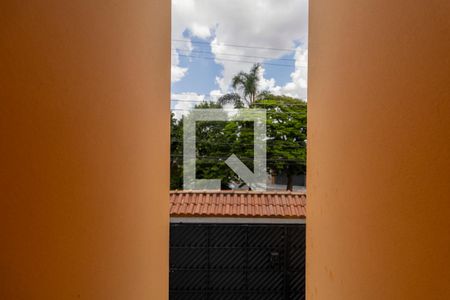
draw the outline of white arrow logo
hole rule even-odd
[[[268,176],[265,176],[266,172],[257,172],[257,169],[255,169],[255,173],[252,173],[250,169],[234,154],[233,154],[224,162],[252,189],[253,190],[266,190],[265,181]]]
[[[196,121],[254,121],[254,173],[233,153],[225,162],[252,190],[266,190],[267,185],[266,160],[266,111],[261,109],[238,109],[227,111],[220,109],[194,109],[187,117],[184,121],[183,131],[183,186],[185,190],[220,190],[221,183],[219,179],[195,179],[196,169],[196,151],[195,147],[196,143]]]

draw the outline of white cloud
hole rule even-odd
[[[306,100],[307,98],[307,72],[308,54],[308,50],[301,47],[296,48],[295,61],[295,71],[290,75],[292,81],[281,87],[277,86],[273,87],[269,89],[275,94],[282,94]]]
[[[183,37],[183,33],[187,28],[187,23],[189,23],[192,15],[195,14],[194,8],[195,0],[172,0],[172,39],[177,40],[185,39]],[[183,50],[183,54],[189,54],[193,47],[191,41],[185,42],[173,42],[175,43],[172,47],[171,77],[171,81],[175,82],[179,81],[187,74],[188,68],[180,67],[179,64],[179,56],[177,50],[173,50],[175,48]]]
[[[259,74],[258,74],[260,79],[259,88],[260,90],[265,91],[265,90],[272,91],[275,87],[275,85],[276,83],[274,78],[266,79],[264,76],[265,70],[263,66],[260,70]]]
[[[214,102],[218,102],[217,101],[224,93],[220,90],[212,90],[210,93],[210,100]]]
[[[203,95],[191,92],[184,92],[186,93],[172,94],[171,96],[173,113],[174,113],[176,118],[181,118],[182,115],[186,115],[190,109],[191,110],[196,104],[202,103],[205,99],[205,95]],[[180,101],[175,101],[178,100]]]
[[[180,81],[185,75],[188,69],[177,66],[172,65],[171,68],[171,81],[174,82]]]
[[[205,39],[211,36],[210,28],[208,26],[197,24],[199,23],[193,23],[191,27],[190,28],[192,35]]]
[[[304,86],[306,82],[306,68],[302,71],[298,64],[304,63],[302,56],[307,47],[307,32],[308,0],[245,0],[172,0],[172,39],[185,39],[182,33],[187,31],[190,35],[203,39],[214,37],[211,43],[211,48],[217,63],[223,66],[223,72],[215,79],[222,93],[229,91],[231,79],[238,71],[250,69],[251,64],[239,63],[221,60],[221,58],[259,62],[265,61],[264,59],[245,57],[246,56],[258,56],[276,59],[293,51],[276,51],[261,48],[292,49],[298,45],[303,48],[296,47],[296,69],[291,75],[292,81],[283,86],[277,86],[274,79],[262,79],[261,87],[304,98],[306,94]],[[184,46],[189,52],[193,48],[191,43],[173,42],[177,48]],[[230,44],[237,45],[255,46],[260,48],[231,47]],[[223,55],[224,53],[238,56]]]
[[[220,87],[220,91],[223,93],[226,93],[229,87],[229,83],[224,81],[226,80],[222,77],[216,76],[215,80],[219,87]]]
[[[181,80],[186,74],[188,70],[188,68],[185,68],[178,66],[179,62],[179,56],[177,52],[178,51],[172,50],[171,53],[172,62],[171,67],[171,82],[176,82]]]

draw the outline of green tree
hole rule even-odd
[[[237,108],[244,107],[251,107],[258,97],[259,93],[258,89],[258,85],[260,80],[259,73],[261,66],[258,62],[257,64],[254,64],[249,73],[244,72],[242,71],[233,77],[231,85],[235,91],[234,93],[229,93],[224,95],[218,99],[218,103],[222,105],[226,104],[231,103]]]
[[[177,120],[172,112],[171,114],[171,130],[170,161],[170,189],[173,190],[178,189],[182,189],[183,183],[183,162],[182,153],[183,125],[183,120]]]
[[[266,93],[263,98],[256,101],[253,106],[267,110],[267,165],[269,173],[275,175],[286,175],[288,180],[287,190],[293,190],[293,176],[306,173],[306,148],[307,126],[307,105],[304,101],[284,96],[276,96]],[[196,129],[196,159],[197,178],[212,179],[222,179],[222,189],[227,189],[244,184],[224,162],[232,153],[236,154],[247,167],[253,171],[253,122],[244,122],[233,121],[229,122],[198,122]],[[182,134],[183,119],[177,120],[172,117],[172,135],[171,149],[172,153],[171,168],[171,189],[182,189],[182,148],[183,132]],[[211,103],[204,103],[196,106],[196,108],[221,108],[221,104]]]
[[[196,123],[196,153],[197,157],[196,162],[196,178],[209,179],[220,179],[222,184],[221,189],[230,189],[230,185],[236,177],[233,172],[229,169],[225,163],[225,161],[230,154],[229,146],[226,142],[227,138],[227,134],[224,130],[228,122],[216,121],[201,121]],[[218,103],[207,102],[198,105],[194,108],[201,109],[215,109],[222,108],[222,105]]]
[[[287,190],[293,190],[293,179],[295,175],[306,174],[306,148],[307,126],[307,105],[305,101],[285,96],[276,96],[269,93],[263,93],[260,98],[253,103],[253,107],[257,107],[266,110],[267,125],[267,166],[269,174],[274,175],[285,175],[287,178]],[[233,152],[238,153],[237,155],[251,170],[253,167],[253,124],[240,123],[230,122],[225,128],[226,136]]]
[[[279,174],[285,174],[287,177],[287,190],[292,190],[293,186],[293,177],[296,175],[306,174],[306,152],[307,130],[307,103],[301,100],[285,96],[278,96],[265,94],[263,98],[255,102],[256,107],[265,109],[267,113],[267,163],[269,172],[274,175]]]
[[[196,123],[196,178],[209,179],[220,179],[222,183],[221,189],[230,189],[233,182],[239,179],[236,175],[225,163],[225,161],[231,153],[230,145],[227,141],[232,134],[229,131],[225,132],[225,128],[228,122],[210,121],[201,121]],[[190,116],[185,116],[178,120],[172,114],[171,123],[171,189],[183,189],[183,126],[184,120]],[[221,104],[209,102],[205,102],[195,106],[196,109],[215,109],[222,108]]]

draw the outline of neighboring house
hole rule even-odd
[[[270,190],[286,190],[287,185],[288,183],[288,179],[286,174],[281,174],[277,175],[271,175],[270,178],[270,183],[268,183],[267,188]],[[294,175],[292,179],[293,180],[292,185],[293,183],[293,191],[306,193],[306,175]]]
[[[281,174],[277,175],[273,174],[269,174],[267,178],[267,189],[271,191],[286,191],[287,189],[288,179],[286,174]],[[293,183],[292,191],[297,192],[306,193],[306,175],[296,175],[292,177]],[[240,185],[232,184],[231,186],[233,190],[249,190],[249,188],[246,184]]]
[[[170,215],[171,219],[170,244],[170,299],[281,299],[304,299],[305,275],[305,237],[306,215],[306,197],[304,193],[273,191],[264,192],[242,191],[172,191],[170,195]]]

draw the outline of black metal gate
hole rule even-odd
[[[305,299],[305,225],[296,224],[193,224],[171,224],[170,241],[170,300],[232,300],[268,300]]]

